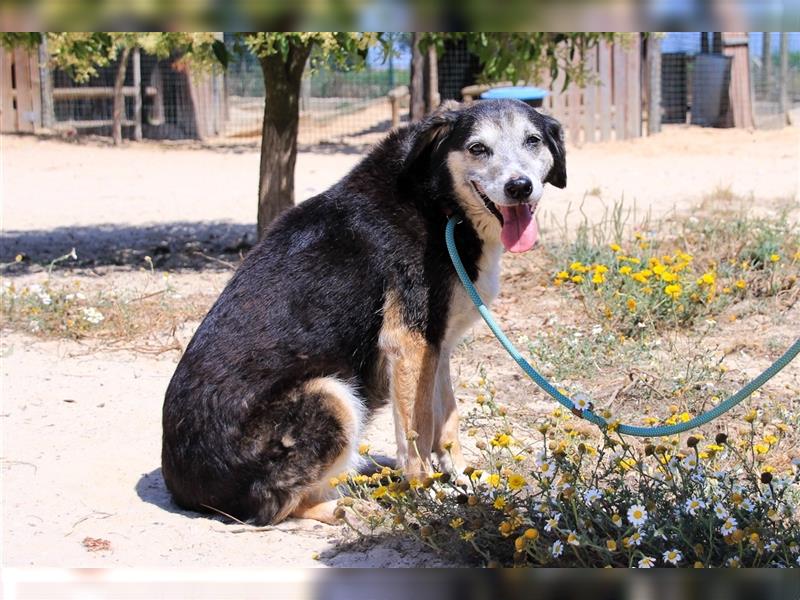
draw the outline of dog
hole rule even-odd
[[[419,123],[393,131],[336,185],[280,215],[244,260],[195,333],[167,388],[163,410],[162,474],[176,504],[188,510],[217,512],[258,525],[276,523],[290,516],[332,522],[336,503],[329,479],[357,466],[359,440],[369,413],[389,400],[393,408],[397,447],[397,465],[409,477],[431,473],[434,455],[440,469],[460,474],[466,467],[458,440],[458,414],[449,369],[450,354],[478,315],[458,280],[446,249],[444,230],[450,215],[462,219],[454,234],[466,270],[487,304],[499,292],[499,263],[503,249],[522,253],[535,245],[539,231],[533,213],[547,183],[563,189],[567,184],[563,130],[557,121],[516,100],[490,100],[464,106],[449,104]]]

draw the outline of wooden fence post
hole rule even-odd
[[[600,104],[599,102],[600,138],[603,142],[611,140],[611,128],[612,124],[611,109],[612,79],[612,67],[611,63],[612,55],[612,47],[604,41],[598,46],[598,75],[600,83],[599,96]]]
[[[788,124],[788,117],[789,105],[788,94],[789,64],[788,57],[789,53],[788,48],[788,33],[784,31],[780,33],[780,46],[779,44],[780,56],[779,87],[779,111],[783,117],[783,125]]]
[[[655,35],[651,34],[647,40],[647,67],[646,71],[647,81],[647,100],[648,104],[647,115],[648,135],[653,135],[661,131],[661,40]]]
[[[625,114],[625,103],[627,96],[626,82],[625,77],[626,73],[625,54],[620,44],[616,42],[613,46],[613,96],[615,141],[626,139]]]
[[[585,68],[589,75],[589,79],[583,91],[584,103],[584,143],[591,143],[595,141],[596,135],[596,126],[595,122],[596,114],[598,93],[596,77],[597,77],[598,61],[598,48],[592,48],[586,58],[585,64]]]
[[[140,50],[138,47],[133,50],[133,87],[135,88],[134,103],[134,113],[133,117],[134,123],[134,138],[137,142],[142,140],[142,101],[141,78],[141,61]]]

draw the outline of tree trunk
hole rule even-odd
[[[270,223],[281,213],[294,205],[294,175],[296,160],[299,117],[299,104],[302,76],[310,51],[310,45],[292,44],[285,59],[279,54],[271,55],[260,59],[265,85],[265,107],[263,123],[259,180],[257,226],[259,240],[263,237]]]
[[[128,60],[131,50],[129,47],[125,47],[122,51],[115,79],[113,94],[113,99],[112,132],[114,145],[120,146],[122,142],[122,120],[124,112],[124,101],[123,88],[127,67]]]
[[[425,98],[424,67],[425,61],[424,56],[419,48],[419,33],[413,33],[411,42],[412,46],[412,55],[410,79],[410,121],[415,122],[421,120],[425,114]]]

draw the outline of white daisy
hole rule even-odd
[[[645,556],[638,562],[638,568],[652,568],[655,564],[655,559],[651,557]]]
[[[549,461],[545,461],[538,467],[539,473],[543,478],[551,479],[555,474],[556,469],[554,463]]]
[[[721,533],[725,536],[732,534],[737,528],[738,523],[734,517],[728,517],[725,521],[720,528]]]
[[[581,393],[574,395],[573,400],[575,407],[581,410],[585,410],[591,408],[591,403],[589,397],[584,394]]]
[[[662,556],[663,560],[666,562],[672,563],[673,565],[677,565],[683,558],[681,553],[678,549],[669,550],[664,552]]]
[[[632,525],[637,526],[643,525],[647,520],[648,515],[644,505],[637,504],[630,507],[627,512],[627,516],[628,520]]]
[[[713,510],[716,516],[720,519],[727,519],[729,515],[728,510],[720,503],[716,503]]]
[[[743,500],[741,504],[741,508],[749,512],[754,512],[752,511],[756,508],[753,502],[748,498]]]
[[[774,552],[778,547],[778,543],[774,540],[773,540],[764,545],[765,551],[766,550],[770,552]]]
[[[97,324],[101,322],[105,317],[98,310],[93,307],[88,307],[83,309],[83,316],[85,320],[92,324]]]
[[[584,499],[587,504],[591,504],[596,501],[602,498],[602,493],[599,489],[595,488],[591,488],[584,493]]]
[[[567,539],[567,543],[571,545],[578,546],[581,544],[578,540],[577,535],[575,531],[569,531]]]
[[[551,550],[551,553],[553,557],[558,557],[562,554],[563,550],[563,545],[561,541],[558,540],[553,543]]]
[[[629,545],[640,546],[643,538],[641,530],[639,529],[632,534],[629,538]]]
[[[691,498],[686,501],[685,508],[686,512],[691,515],[694,516],[698,510],[705,508],[705,504],[702,500],[695,498]]]
[[[554,528],[558,527],[558,525],[560,518],[560,513],[555,513],[551,518],[546,521],[545,527],[545,531],[550,532]]]

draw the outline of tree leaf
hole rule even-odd
[[[227,69],[229,62],[230,56],[227,48],[223,41],[217,39],[213,42],[212,46],[212,50],[214,55],[223,67],[223,68]]]

